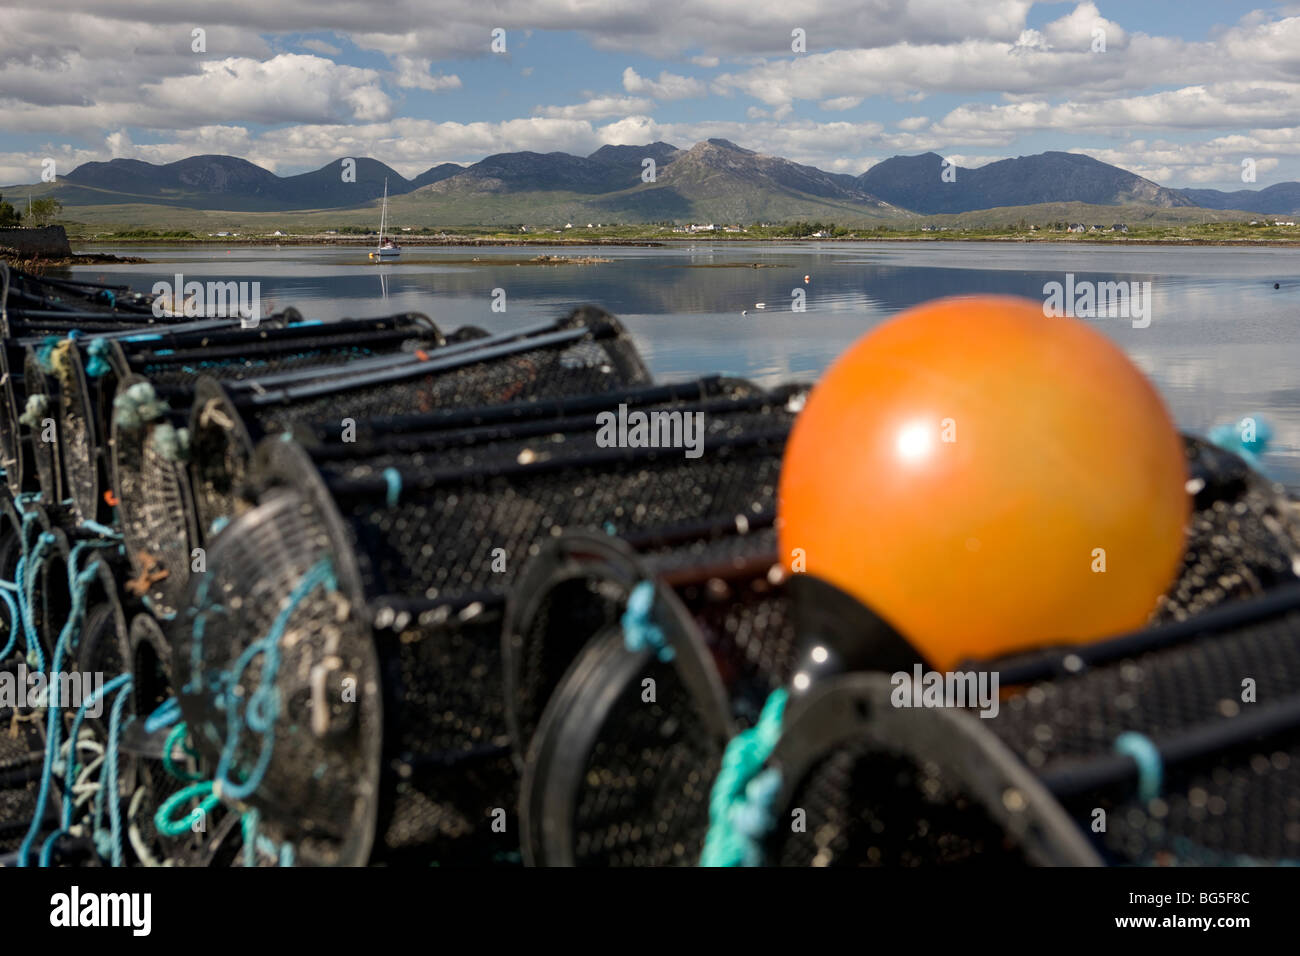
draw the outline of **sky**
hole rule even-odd
[[[442,162],[471,163],[493,153],[525,150],[587,154],[604,145],[666,141],[682,148],[712,136],[834,172],[858,174],[887,157],[933,150],[966,167],[1051,149],[1082,152],[1173,187],[1255,188],[1300,178],[1300,2],[1265,5],[1229,0],[1139,0],[1049,3],[1009,0],[368,0],[0,0],[0,183],[36,182],[47,159],[60,175],[86,161],[128,158],[163,163],[206,152],[240,156],[282,175],[311,170],[342,156],[374,156],[410,177]]]

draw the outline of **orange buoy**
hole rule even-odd
[[[780,544],[786,568],[815,575],[859,599],[903,635],[936,668],[1050,644],[1092,641],[1141,626],[1174,578],[1181,558],[1189,509],[1183,444],[1158,393],[1119,348],[1081,320],[1045,317],[1040,303],[1008,297],[964,297],[939,300],[908,311],[865,335],[833,364],[812,392],[787,444],[779,490]]]

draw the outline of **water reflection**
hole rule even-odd
[[[325,319],[406,311],[427,312],[445,331],[469,323],[496,331],[552,317],[582,302],[596,303],[620,316],[635,336],[654,374],[668,380],[718,371],[771,383],[792,378],[811,379],[863,332],[902,309],[942,295],[997,293],[1043,299],[1043,287],[1072,273],[1076,282],[1151,282],[1151,325],[1137,330],[1123,318],[1092,320],[1130,354],[1158,385],[1182,427],[1199,430],[1247,415],[1264,416],[1275,429],[1274,449],[1264,460],[1275,476],[1300,485],[1300,308],[1300,251],[1285,248],[1163,247],[1121,248],[1059,244],[872,243],[799,245],[698,245],[667,247],[405,247],[400,263],[370,264],[362,247],[133,248],[113,251],[150,258],[148,265],[96,266],[75,270],[146,288],[181,271],[187,278],[260,281],[262,301],[271,309],[293,305],[309,316]],[[532,263],[537,255],[588,256],[610,260],[581,265]],[[505,290],[506,312],[492,311],[494,290]],[[806,311],[794,311],[796,289],[803,292]]]

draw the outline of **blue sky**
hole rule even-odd
[[[64,173],[84,161],[126,157],[162,163],[205,151],[240,155],[282,174],[316,168],[341,155],[372,155],[410,176],[440,162],[472,162],[494,152],[528,149],[586,154],[607,143],[641,144],[659,138],[683,147],[712,136],[830,170],[856,174],[888,156],[933,150],[968,165],[1053,149],[1083,151],[1171,186],[1256,187],[1300,176],[1300,3],[1256,6],[1215,0],[1035,3],[1029,0],[487,0],[470,4],[399,0],[367,5],[343,0],[10,0],[0,34],[0,182],[32,182],[48,158]],[[492,29],[505,30],[506,53],[490,51]],[[1242,182],[1242,160],[1253,159],[1257,182]],[[806,51],[791,50],[793,29],[805,31]],[[204,30],[204,50],[193,51],[193,30]]]

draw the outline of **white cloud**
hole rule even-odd
[[[394,54],[391,59],[397,72],[396,82],[398,86],[406,88],[417,88],[434,92],[460,88],[462,84],[458,75],[431,75],[432,65],[431,59],[412,57],[402,54]]]
[[[597,97],[580,104],[561,106],[538,107],[534,112],[538,115],[550,118],[595,120],[610,117],[649,112],[654,106],[653,101],[645,98],[626,96]]]
[[[322,40],[312,38],[302,41],[299,45],[308,50],[327,56],[338,56],[342,51],[340,48]]]
[[[699,80],[662,71],[656,81],[640,76],[631,66],[624,70],[622,81],[625,90],[630,93],[644,93],[660,100],[673,100],[706,95],[707,86]]]
[[[848,96],[843,96],[821,101],[820,106],[823,110],[834,111],[842,111],[855,108],[862,103],[862,97]]]

